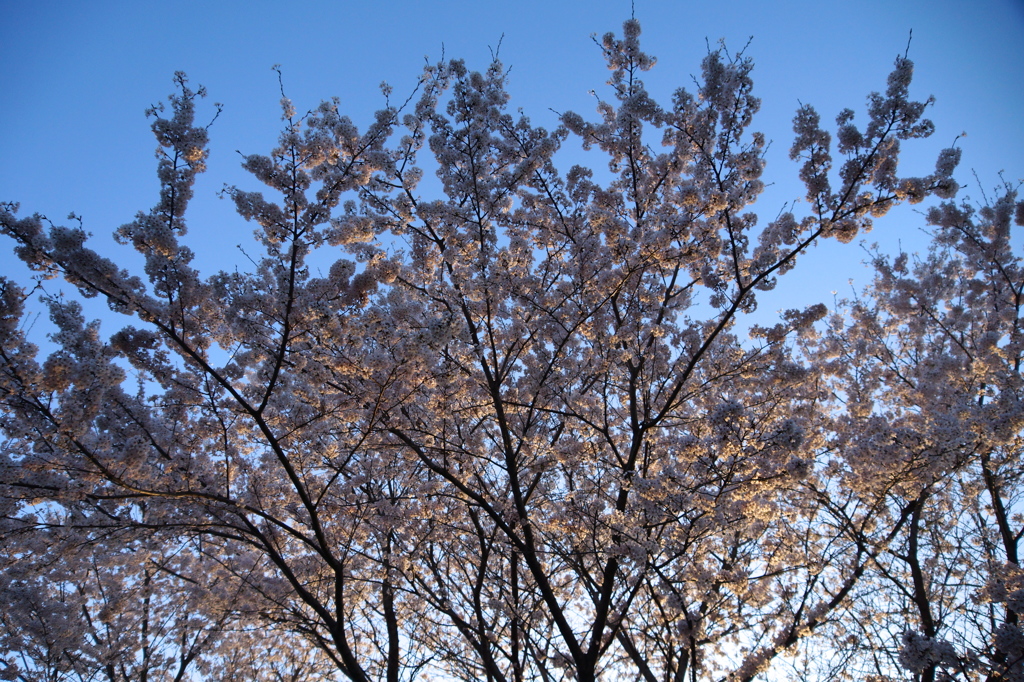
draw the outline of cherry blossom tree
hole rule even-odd
[[[763,188],[765,137],[749,130],[757,109],[750,58],[720,49],[707,54],[694,90],[679,89],[666,107],[649,96],[641,78],[655,60],[640,50],[638,22],[598,42],[612,74],[595,122],[568,112],[550,132],[509,111],[506,72],[498,61],[476,73],[457,60],[429,66],[406,104],[387,104],[361,133],[332,100],[301,116],[286,98],[278,148],[244,157],[244,167],[273,192],[226,189],[263,251],[251,272],[199,273],[186,244],[186,208],[207,154],[208,127],[195,124],[198,92],[179,73],[169,109],[150,111],[160,148],[158,204],[114,233],[144,258],[144,272],[132,273],[89,247],[81,226],[57,226],[5,204],[0,227],[41,282],[61,276],[74,291],[44,296],[53,326],[52,352],[41,357],[22,324],[30,290],[4,278],[0,319],[4,532],[19,567],[59,617],[76,621],[65,643],[19,649],[41,670],[79,660],[100,669],[88,616],[105,605],[105,584],[132,603],[108,618],[138,643],[144,608],[169,609],[174,641],[154,652],[171,680],[172,661],[211,660],[199,674],[230,680],[226,665],[251,665],[244,633],[253,629],[302,638],[308,648],[269,673],[395,682],[435,674],[466,680],[749,679],[802,655],[844,671],[871,659],[849,638],[865,611],[873,618],[857,636],[890,655],[877,670],[965,670],[983,658],[997,670],[1015,670],[1017,575],[1013,519],[1016,421],[1007,415],[999,447],[967,442],[967,410],[998,412],[1014,391],[1005,357],[1016,332],[978,343],[1007,376],[958,393],[963,361],[938,311],[924,327],[896,297],[906,265],[892,265],[870,305],[820,331],[825,305],[785,311],[774,324],[751,325],[748,316],[819,239],[852,240],[899,202],[954,197],[957,150],[943,151],[933,171],[914,177],[897,174],[901,143],[931,134],[924,103],[910,99],[911,61],[898,57],[884,93],[871,94],[863,126],[848,109],[837,120],[837,146],[810,105],[797,110],[791,156],[800,163],[807,210],[763,223],[750,209]],[[944,615],[976,592],[1007,625],[992,636],[945,643],[943,631],[980,614]],[[100,297],[123,322],[106,338],[75,297]],[[557,168],[566,140],[576,140],[608,166]],[[949,389],[903,388],[905,363],[946,377]],[[986,581],[975,592],[953,585],[967,548]],[[922,350],[894,346],[871,326],[913,331]],[[101,655],[113,665],[141,664],[137,643]],[[44,532],[60,533],[68,547],[42,562]],[[435,172],[443,193],[432,198],[418,188],[425,169]],[[904,448],[900,429],[940,429]],[[18,601],[12,633],[35,616]],[[208,595],[213,608],[194,619],[191,603]],[[919,305],[935,311],[954,294],[946,291]],[[53,590],[78,589],[69,612]],[[967,243],[943,226],[947,251]],[[903,595],[888,612],[877,591]],[[4,658],[8,678],[26,667]],[[117,559],[120,538],[137,553]],[[956,535],[988,538],[979,548]]]
[[[1021,262],[1011,239],[1011,224],[1024,225],[1024,203],[1016,200],[1016,187],[1005,185],[996,199],[978,209],[969,203],[947,202],[927,212],[935,242],[925,258],[875,256],[876,280],[863,299],[851,303],[844,318],[837,315],[813,355],[835,383],[834,465],[860,507],[859,514],[874,517],[873,524],[856,524],[858,541],[874,548],[874,581],[895,617],[866,623],[863,633],[870,649],[914,672],[917,679],[1020,679],[1024,672],[1024,638],[1019,627],[1020,603],[1021,477],[1021,307],[1024,297]]]
[[[161,538],[133,538],[121,527],[92,528],[90,542],[82,545],[85,517],[58,519],[37,514],[35,526],[19,528],[18,554],[4,560],[2,593],[6,609],[0,619],[0,642],[5,653],[4,680],[106,680],[116,682],[139,680],[192,680],[199,674],[224,680],[304,679],[330,669],[329,663],[302,642],[279,629],[255,627],[243,604],[251,602],[243,588],[211,560],[203,560],[187,545],[175,547]]]

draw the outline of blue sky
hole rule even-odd
[[[197,185],[188,238],[206,271],[245,263],[233,245],[246,241],[253,228],[234,215],[230,202],[216,196],[225,183],[256,190],[257,184],[240,171],[238,153],[269,152],[280,128],[279,91],[273,64],[281,64],[286,91],[301,112],[334,95],[353,119],[363,126],[382,102],[377,84],[388,80],[398,97],[412,89],[425,58],[463,57],[471,68],[483,69],[501,39],[500,57],[511,70],[511,100],[537,123],[553,126],[556,111],[574,110],[593,118],[592,88],[601,93],[607,74],[591,35],[619,29],[630,13],[629,0],[583,2],[552,0],[415,2],[411,0],[366,2],[107,1],[0,0],[0,21],[5,28],[0,47],[0,89],[5,95],[0,117],[0,200],[21,202],[21,213],[42,212],[60,223],[71,210],[82,216],[99,249],[117,256],[108,234],[156,202],[155,145],[143,111],[172,92],[172,72],[182,70],[211,93],[200,119],[212,115],[214,100],[225,106],[212,130],[210,169]],[[1020,83],[1024,57],[1024,0],[876,0],[833,2],[735,0],[723,3],[635,0],[645,50],[659,59],[647,78],[648,88],[666,104],[675,87],[690,84],[709,43],[724,39],[731,49],[746,48],[756,63],[754,78],[763,108],[753,127],[772,139],[765,179],[774,184],[755,208],[764,220],[775,216],[786,202],[802,195],[788,151],[792,136],[790,122],[799,102],[814,104],[827,122],[846,106],[862,112],[866,94],[882,89],[895,56],[904,52],[912,28],[910,55],[917,67],[913,92],[921,98],[934,94],[935,137],[907,150],[905,174],[929,173],[938,151],[962,132],[963,161],[957,177],[974,199],[981,196],[971,172],[976,170],[986,191],[998,183],[1000,170],[1012,182],[1024,176],[1024,89]],[[861,287],[869,281],[861,248],[829,244],[818,248],[765,304],[774,309],[831,298],[831,290],[849,293],[848,277]],[[891,250],[899,243],[921,249],[923,217],[905,210],[878,225],[868,238]],[[0,246],[0,271],[23,276],[6,243]]]

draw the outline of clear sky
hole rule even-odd
[[[107,235],[156,202],[155,143],[142,112],[171,93],[173,71],[182,70],[211,93],[199,119],[213,115],[212,101],[223,102],[224,111],[212,129],[209,171],[197,185],[188,238],[204,271],[245,263],[233,245],[246,241],[252,230],[217,193],[227,183],[254,190],[259,185],[238,169],[241,153],[265,153],[273,147],[280,125],[278,82],[270,67],[281,64],[286,91],[301,112],[334,95],[361,127],[382,103],[377,84],[386,79],[398,97],[412,89],[425,58],[463,57],[471,68],[483,69],[501,39],[500,57],[511,70],[512,104],[543,125],[554,125],[554,111],[574,110],[594,118],[593,88],[600,93],[608,74],[590,35],[620,29],[631,10],[629,0],[416,1],[412,0],[271,2],[262,0],[222,1],[0,0],[0,93],[0,200],[20,201],[22,215],[40,211],[60,223],[71,210],[82,216],[102,251],[117,254]],[[1024,0],[849,0],[845,2],[765,0],[699,1],[635,0],[645,50],[659,59],[647,78],[649,90],[666,104],[675,87],[690,84],[709,43],[724,39],[731,49],[740,49],[753,37],[746,53],[755,59],[755,88],[763,107],[753,126],[772,140],[765,180],[775,183],[755,210],[766,220],[802,193],[787,152],[792,138],[790,121],[799,102],[814,104],[826,122],[847,106],[862,114],[866,94],[882,89],[895,56],[905,51],[911,29],[910,56],[917,66],[913,91],[920,99],[934,94],[936,135],[906,155],[905,174],[927,174],[938,151],[962,133],[963,162],[957,177],[971,197],[980,197],[972,169],[987,191],[998,183],[1000,170],[1012,182],[1024,176],[1024,86]],[[849,293],[848,278],[867,284],[862,251],[853,245],[821,247],[766,304],[774,309],[831,298],[830,290]],[[867,238],[891,250],[898,242],[920,249],[923,218],[908,211],[884,222]],[[22,276],[6,241],[0,245],[0,271]]]

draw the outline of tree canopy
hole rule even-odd
[[[747,55],[710,50],[695,85],[659,105],[640,78],[655,62],[640,49],[638,21],[598,41],[612,75],[594,121],[570,111],[549,131],[511,109],[501,62],[476,73],[457,59],[427,66],[408,101],[386,104],[361,132],[332,99],[301,115],[283,98],[283,132],[271,153],[244,156],[243,166],[269,190],[225,189],[262,250],[249,271],[199,273],[186,242],[186,209],[207,155],[209,125],[195,123],[202,96],[181,73],[166,108],[151,109],[161,191],[156,205],[114,233],[143,260],[138,273],[92,249],[81,225],[60,226],[4,203],[0,228],[36,275],[35,287],[0,278],[0,536],[7,550],[0,575],[0,678],[15,680],[581,680],[751,680],[765,673],[810,679],[1024,679],[1024,573],[1019,566],[1022,408],[1020,316],[1024,279],[1010,224],[1024,225],[1024,205],[1009,184],[981,207],[956,201],[958,149],[946,149],[923,175],[901,173],[900,147],[933,133],[924,102],[910,98],[912,62],[898,56],[883,92],[868,95],[866,112],[842,111],[831,134],[809,104],[796,111],[791,151],[807,193],[769,222],[750,210],[763,189],[765,138],[750,127],[759,108]],[[853,241],[899,203],[929,201],[933,248],[924,256],[873,254],[876,281],[852,302],[787,310],[768,324],[750,314],[820,240]],[[54,330],[47,341],[32,338],[24,310],[40,287]],[[607,165],[558,169],[569,141]],[[79,298],[99,297],[111,308],[103,323],[87,320]],[[425,173],[436,175],[439,194],[419,188]],[[46,287],[54,277],[71,285],[59,294]]]

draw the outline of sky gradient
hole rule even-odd
[[[281,125],[277,76],[270,67],[280,63],[286,92],[301,112],[337,95],[344,111],[363,129],[383,100],[377,84],[387,80],[399,98],[413,90],[425,58],[462,57],[471,69],[483,70],[500,40],[500,58],[511,70],[511,109],[520,108],[537,124],[554,127],[557,112],[572,110],[595,119],[592,89],[607,97],[607,70],[590,36],[620,29],[631,10],[628,0],[586,2],[523,0],[515,4],[485,0],[436,2],[134,2],[17,2],[5,0],[0,6],[5,35],[0,44],[0,86],[7,99],[0,112],[0,200],[21,202],[21,216],[40,211],[59,223],[73,210],[96,237],[96,249],[118,258],[109,233],[156,203],[155,144],[143,111],[173,91],[172,74],[179,69],[210,92],[197,120],[208,121],[216,101],[225,108],[211,130],[209,170],[197,183],[188,239],[202,271],[245,266],[245,256],[233,246],[248,241],[252,230],[218,194],[225,184],[259,188],[239,167],[240,153],[266,153],[273,147]],[[926,114],[937,124],[933,138],[906,148],[904,175],[928,174],[938,152],[962,133],[963,160],[956,177],[974,200],[981,196],[973,171],[990,194],[1004,170],[1008,182],[1024,177],[1024,88],[1020,83],[1024,57],[1024,0],[896,0],[835,3],[738,0],[724,3],[635,0],[644,49],[659,61],[645,79],[649,89],[665,106],[678,86],[690,86],[708,46],[723,38],[731,51],[745,49],[755,62],[755,90],[763,106],[752,127],[772,140],[764,180],[773,183],[755,209],[766,222],[803,193],[788,155],[793,114],[800,102],[813,104],[827,124],[845,107],[854,108],[863,124],[865,95],[883,88],[895,56],[907,49],[917,68],[912,93],[920,100],[934,94],[937,103]],[[848,278],[859,288],[870,280],[857,244],[819,246],[763,305],[776,309],[849,294]],[[922,250],[924,219],[909,209],[881,222],[867,238],[890,252],[899,245]],[[24,279],[6,240],[0,248],[0,271]]]

